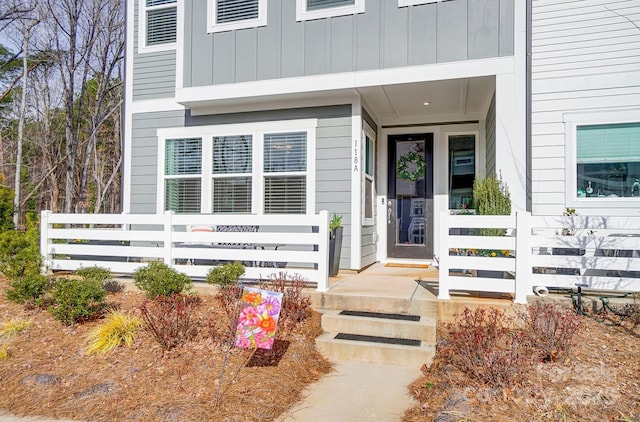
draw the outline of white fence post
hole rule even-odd
[[[173,265],[173,258],[172,254],[173,250],[173,244],[172,240],[173,236],[173,221],[174,211],[165,211],[163,240],[164,246],[164,257],[163,259],[165,264],[171,266]]]
[[[329,212],[326,210],[321,210],[319,214],[318,246],[318,253],[320,258],[318,261],[318,275],[317,292],[324,292],[328,291],[329,257]]]
[[[532,287],[530,282],[532,274],[531,257],[532,252],[531,241],[531,216],[529,212],[525,211],[518,211],[516,214],[516,261],[514,303],[527,304],[527,294],[531,292]]]
[[[449,233],[450,215],[449,211],[442,211],[440,219],[440,243],[439,266],[439,278],[438,299],[446,300],[450,300],[449,287]]]
[[[49,210],[42,210],[40,217],[40,251],[42,259],[42,272],[47,273],[52,266],[52,262],[50,258],[50,254],[48,252],[49,238],[48,231],[49,225],[48,220],[51,213]]]

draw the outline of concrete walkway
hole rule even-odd
[[[313,422],[317,421],[348,422],[356,421],[380,422],[400,421],[404,412],[415,404],[407,387],[421,375],[419,369],[358,362],[335,362],[335,372],[326,375],[317,382],[309,386],[304,393],[305,399],[280,418],[277,422]]]

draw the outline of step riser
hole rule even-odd
[[[316,339],[316,345],[319,351],[330,359],[356,361],[419,368],[424,364],[428,365],[432,362],[435,351],[434,346],[427,346],[415,347],[353,341],[343,340],[337,340],[333,338],[333,334],[326,333]]]
[[[325,310],[354,310],[370,312],[395,313],[411,313],[411,301],[406,299],[394,298],[387,298],[360,296],[334,295],[327,294],[316,296],[313,300],[314,306],[322,311]]]
[[[435,343],[436,339],[436,330],[435,323],[432,319],[423,317],[421,322],[417,322],[376,318],[339,315],[336,313],[325,313],[322,317],[322,327],[325,332],[337,332],[385,337],[415,339],[430,343]]]

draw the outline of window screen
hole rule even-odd
[[[216,22],[218,23],[233,22],[252,19],[257,19],[259,16],[259,0],[216,0]]]
[[[169,179],[165,180],[165,210],[171,210],[177,213],[199,213],[201,200],[201,180],[198,178],[184,178],[179,179]]]
[[[264,214],[304,214],[306,211],[306,176],[267,176],[265,179],[265,196],[264,198],[265,204]]]
[[[307,153],[306,146],[306,132],[299,132],[295,133],[273,134],[265,134],[264,141],[264,172],[285,172],[306,171],[306,157]]]
[[[189,138],[187,139],[170,139],[166,141],[165,152],[165,175],[176,175],[197,174],[201,174],[202,150],[202,142],[200,138]]]

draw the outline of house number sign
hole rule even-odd
[[[359,171],[358,167],[359,163],[358,146],[358,140],[356,139],[354,139],[354,144],[353,163],[353,172],[357,172]]]

